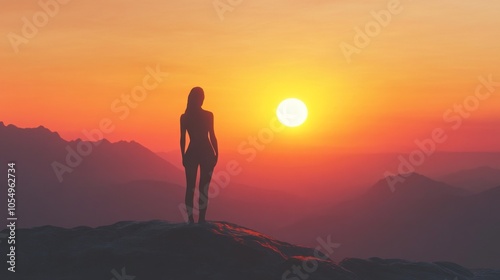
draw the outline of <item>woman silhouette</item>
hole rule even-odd
[[[188,97],[187,107],[180,119],[181,135],[180,142],[183,164],[185,168],[186,178],[186,191],[185,202],[189,223],[194,223],[193,212],[193,202],[198,166],[200,167],[199,194],[199,223],[204,223],[208,204],[208,189],[214,168],[218,160],[218,145],[214,130],[214,120],[213,113],[202,109],[201,107],[204,100],[204,93],[203,89],[199,87],[195,87],[191,91]],[[186,142],[186,130],[189,135],[189,147],[185,150]]]

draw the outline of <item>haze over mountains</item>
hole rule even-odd
[[[311,163],[299,163],[291,169],[284,170],[287,165],[273,167],[264,153],[259,163],[246,165],[241,175],[231,178],[227,187],[220,189],[210,202],[209,219],[238,223],[272,235],[284,241],[313,246],[317,237],[330,235],[334,241],[342,244],[334,258],[353,257],[380,257],[430,261],[453,261],[469,267],[500,267],[500,219],[498,215],[500,202],[499,153],[437,153],[419,168],[442,182],[417,174],[408,177],[405,182],[396,185],[393,192],[384,178],[374,185],[385,170],[397,170],[397,154],[338,155],[331,162]],[[18,169],[18,198],[19,226],[24,227],[51,225],[68,227],[105,225],[124,220],[145,220],[158,219],[181,222],[183,218],[179,207],[184,200],[184,175],[177,163],[173,164],[165,160],[169,155],[159,155],[135,142],[120,142],[114,143],[104,140],[99,144],[84,142],[93,150],[78,161],[79,141],[66,141],[57,134],[43,127],[24,129],[0,123],[0,151],[3,174],[8,160],[16,160]],[[56,161],[69,167],[72,171],[64,173],[60,182],[52,164]],[[308,181],[294,180],[294,175],[299,172],[311,175]],[[342,201],[342,192],[350,188],[351,199]],[[0,191],[0,199],[5,201],[6,193]],[[224,158],[217,168],[224,170]],[[5,220],[7,214],[2,211],[0,217]],[[222,183],[220,176],[214,183]]]

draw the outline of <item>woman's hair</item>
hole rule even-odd
[[[200,110],[204,100],[204,92],[202,88],[200,87],[194,87],[189,93],[187,105],[185,113],[188,113],[194,111]]]

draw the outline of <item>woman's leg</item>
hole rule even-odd
[[[185,167],[186,179],[186,189],[185,204],[189,223],[194,223],[193,212],[193,204],[194,194],[196,182],[197,169],[197,165],[189,165]]]
[[[199,194],[199,223],[204,223],[205,221],[206,213],[208,205],[208,191],[214,168],[212,167],[200,166],[200,171]]]

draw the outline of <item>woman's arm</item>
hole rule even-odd
[[[213,113],[210,114],[211,120],[209,121],[211,121],[209,133],[211,144],[212,142],[212,146],[215,152],[216,158],[217,161],[219,153],[218,148],[218,144],[214,129],[214,118]]]
[[[180,128],[181,132],[180,139],[180,145],[182,157],[183,165],[184,165],[185,148],[186,144],[186,128],[184,122],[184,115],[181,115],[180,122]]]

